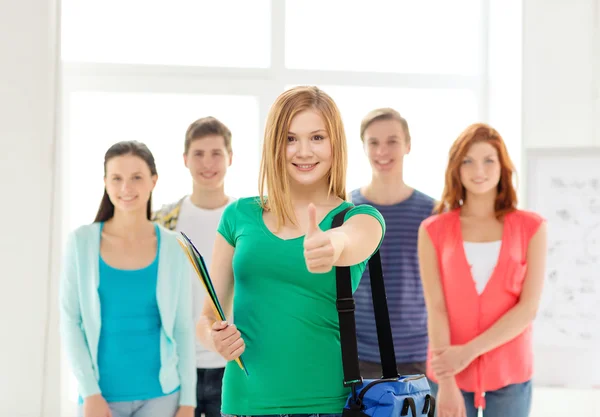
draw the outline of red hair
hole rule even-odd
[[[455,141],[450,149],[447,169],[445,175],[445,184],[441,200],[435,208],[435,212],[439,213],[461,207],[466,197],[465,189],[460,180],[460,168],[464,158],[472,145],[478,142],[485,142],[493,146],[497,150],[501,171],[500,179],[497,188],[497,195],[495,203],[496,217],[500,218],[504,215],[515,210],[517,205],[517,194],[512,181],[515,174],[515,168],[510,158],[504,141],[498,132],[489,125],[482,123],[475,123],[466,128]]]

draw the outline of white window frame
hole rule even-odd
[[[70,139],[68,134],[69,118],[70,98],[73,93],[83,92],[138,93],[164,93],[179,94],[253,96],[259,99],[259,125],[261,134],[257,143],[259,150],[262,143],[262,134],[269,109],[275,99],[288,85],[309,84],[388,88],[461,89],[472,91],[476,96],[479,121],[487,121],[489,117],[489,70],[490,2],[495,0],[480,0],[481,13],[479,51],[481,71],[476,75],[434,74],[416,74],[369,72],[304,70],[285,68],[285,0],[271,0],[271,11],[270,68],[195,67],[170,65],[164,66],[151,65],[62,62],[61,97],[61,120],[62,126],[61,139],[58,146],[58,160],[55,168],[57,176],[60,180],[57,207],[68,207],[59,200],[66,198],[67,181],[61,161],[69,158],[69,147]],[[64,380],[61,386],[61,415],[72,416],[72,401]],[[58,235],[65,235],[62,218],[67,214],[63,211],[56,221]],[[66,364],[62,362],[60,368],[63,376]]]
[[[481,59],[481,73],[472,76],[448,74],[411,74],[368,72],[305,70],[289,69],[285,67],[285,0],[271,0],[271,66],[265,69],[175,66],[63,62],[63,124],[68,127],[69,98],[72,93],[81,91],[112,92],[174,93],[208,95],[212,94],[227,95],[249,95],[258,97],[259,103],[260,128],[262,133],[270,106],[287,85],[312,84],[368,87],[466,89],[476,94],[480,120],[488,120],[488,74],[489,0],[481,0],[481,14],[479,51]]]

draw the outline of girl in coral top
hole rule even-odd
[[[531,332],[532,322],[537,312],[543,285],[546,256],[546,225],[542,218],[534,213],[517,209],[516,193],[512,182],[514,169],[503,140],[496,130],[485,124],[472,124],[460,135],[450,149],[443,196],[436,209],[436,214],[422,222],[419,232],[419,259],[427,309],[430,342],[427,371],[437,401],[438,417],[476,417],[480,407],[485,417],[525,417],[529,415],[532,391],[531,383],[533,358]]]

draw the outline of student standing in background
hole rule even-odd
[[[211,271],[216,291],[227,317],[235,314],[235,325],[218,321],[208,303],[204,305],[201,319],[197,326],[197,335],[205,345],[230,361],[243,354],[249,377],[234,362],[228,362],[224,376],[222,414],[236,416],[341,414],[349,393],[349,388],[344,387],[336,295],[335,266],[350,266],[354,289],[358,283],[368,260],[378,247],[384,232],[384,220],[376,210],[366,205],[355,207],[345,200],[347,154],[346,139],[339,110],[331,98],[317,87],[297,87],[282,93],[271,108],[267,121],[262,155],[259,196],[240,199],[228,206],[223,214],[215,243]],[[343,226],[331,229],[333,216],[348,208]]]
[[[517,209],[517,198],[513,183],[514,168],[503,140],[496,130],[485,124],[473,124],[459,136],[450,149],[442,200],[436,208],[437,214],[424,221],[419,231],[419,259],[428,312],[431,355],[426,375],[432,380],[432,391],[437,399],[437,416],[442,417],[477,417],[478,408],[483,408],[483,417],[528,417],[530,410],[532,390],[531,381],[533,369],[532,323],[537,312],[545,274],[546,248],[546,223],[540,216],[532,212]]]
[[[175,203],[165,206],[155,214],[155,221],[170,229],[178,232],[183,231],[192,241],[204,258],[207,268],[209,268],[218,224],[225,208],[233,199],[225,194],[224,182],[227,171],[232,161],[231,131],[221,122],[213,117],[207,117],[196,120],[186,131],[184,146],[184,163],[190,172],[193,182],[192,194],[185,196]],[[226,361],[222,356],[207,349],[197,341],[196,346],[197,398],[196,416],[220,417],[222,381]],[[202,304],[206,291],[194,273],[192,277],[193,284],[193,317],[195,323],[199,318]]]
[[[61,339],[78,385],[81,401],[79,417],[190,417],[194,416],[196,380],[194,369],[194,327],[191,319],[190,274],[189,263],[177,240],[176,234],[151,222],[151,194],[158,178],[154,158],[146,146],[137,141],[115,143],[105,154],[104,168],[105,191],[94,223],[80,227],[70,234],[64,259],[60,288]]]
[[[406,184],[403,175],[404,157],[410,152],[411,138],[407,122],[398,112],[390,108],[381,108],[369,112],[361,122],[360,135],[366,155],[372,168],[372,178],[369,184],[351,192],[352,202],[356,205],[369,204],[378,210],[386,221],[386,234],[380,252],[399,374],[404,375],[425,374],[428,344],[427,325],[427,315],[420,276],[417,252],[418,229],[422,221],[432,215],[434,202],[432,198]],[[356,303],[356,324],[361,374],[363,378],[380,378],[382,372],[368,268],[354,296]]]

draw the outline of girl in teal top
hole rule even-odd
[[[375,209],[367,205],[355,207],[345,200],[347,153],[345,135],[339,111],[331,98],[317,87],[300,87],[286,91],[275,102],[268,117],[262,156],[259,197],[240,199],[225,210],[217,233],[210,272],[227,317],[233,313],[235,324],[218,322],[207,301],[197,328],[198,336],[206,346],[231,361],[242,354],[249,373],[248,377],[234,361],[227,364],[223,384],[222,414],[254,416],[281,414],[341,414],[349,391],[344,387],[336,301],[335,266],[350,266],[355,289],[368,260],[378,247],[384,234],[384,220]],[[344,226],[330,230],[334,215],[350,206]]]
[[[157,254],[149,265],[133,269],[123,269],[112,266],[99,254],[99,284],[98,291],[101,308],[101,329],[98,350],[99,385],[105,400],[111,402],[146,400],[164,395],[158,377],[160,369],[160,343],[161,321],[156,295],[156,287],[158,275],[158,254],[160,250],[160,231],[155,224]],[[99,226],[102,234],[104,222]]]
[[[105,155],[105,192],[94,223],[80,227],[70,234],[64,261],[60,290],[61,324],[62,341],[78,384],[80,399],[79,416],[86,417],[190,417],[194,416],[196,382],[194,332],[192,318],[189,263],[177,240],[178,235],[150,222],[151,193],[156,183],[157,174],[153,156],[144,144],[136,142],[121,142],[112,146]]]

